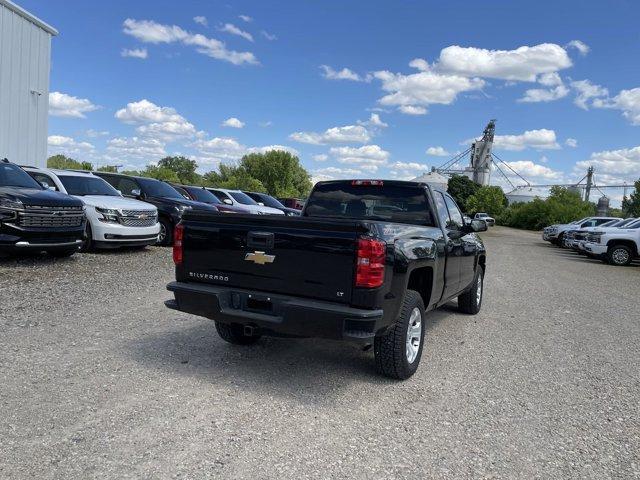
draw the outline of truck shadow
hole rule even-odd
[[[372,348],[366,351],[352,343],[319,339],[304,339],[264,337],[254,346],[237,346],[226,343],[218,337],[213,321],[203,319],[188,327],[178,320],[176,328],[152,335],[146,335],[126,346],[135,361],[151,370],[162,369],[170,375],[195,377],[210,382],[213,388],[232,389],[240,392],[257,390],[265,394],[296,400],[303,404],[326,403],[327,398],[339,397],[344,388],[354,383],[362,383],[392,388],[399,382],[382,376],[376,372]],[[448,307],[428,314],[430,320],[426,332],[428,337],[430,328],[442,318],[449,316]],[[425,353],[421,366],[416,375],[427,374],[428,362],[424,361]]]

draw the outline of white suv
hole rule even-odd
[[[640,219],[621,228],[604,229],[590,233],[584,246],[586,252],[592,256],[601,258],[613,265],[622,266],[629,265],[636,258],[640,255]]]
[[[71,195],[83,201],[86,209],[87,224],[82,250],[87,251],[93,248],[116,248],[126,246],[144,246],[156,244],[160,229],[157,210],[155,206],[144,202],[124,197],[103,179],[88,172],[49,169],[29,167],[23,167],[33,178],[48,188]]]
[[[243,192],[239,190],[235,190],[216,188],[207,188],[207,190],[214,194],[219,200],[227,205],[241,207],[248,210],[254,214],[269,215],[267,214],[278,215],[284,215],[284,211],[274,208],[260,205],[254,200]]]

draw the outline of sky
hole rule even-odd
[[[296,153],[315,180],[335,178],[413,178],[468,148],[490,119],[496,119],[495,153],[532,184],[576,183],[593,164],[597,184],[631,183],[640,177],[640,33],[640,2],[630,1],[494,1],[484,7],[464,1],[329,1],[317,2],[184,0],[180,2],[154,1],[19,0],[19,4],[60,31],[53,39],[50,93],[49,154],[62,153],[97,165],[116,164],[131,170],[157,161],[165,155],[181,154],[197,160],[201,172],[216,169],[220,162],[233,163],[247,153],[278,147]],[[495,170],[491,181],[511,191],[508,182]],[[614,203],[622,197],[622,190],[607,190]],[[511,175],[514,185],[524,183]]]

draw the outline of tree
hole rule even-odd
[[[81,162],[61,154],[56,155],[52,156],[47,159],[47,167],[55,169],[65,169],[86,170],[93,171],[93,165],[89,162]]]
[[[480,186],[476,193],[470,196],[467,200],[467,207],[470,212],[485,212],[491,215],[496,216],[500,215],[504,210],[507,204],[506,197],[501,187],[493,186]]]
[[[469,210],[467,203],[468,198],[475,194],[481,186],[467,177],[468,176],[454,174],[449,178],[447,191],[454,199],[463,211]]]
[[[168,156],[161,159],[158,163],[158,168],[163,169],[167,169],[174,172],[177,178],[176,182],[184,184],[201,184],[201,176],[195,171],[198,167],[196,161],[187,158],[183,156]]]
[[[634,184],[635,189],[633,193],[631,193],[629,198],[623,199],[622,206],[625,215],[632,217],[640,217],[640,178]]]
[[[150,164],[142,171],[138,173],[142,176],[147,177],[174,183],[179,183],[180,180],[176,172],[169,168],[164,166],[157,166]]]
[[[308,172],[301,166],[298,157],[288,152],[279,150],[273,150],[263,153],[253,153],[244,156],[237,165],[229,165],[221,164],[218,172],[213,171],[203,175],[203,180],[206,184],[217,187],[239,189],[262,192],[278,197],[286,196],[299,197],[307,196],[312,186]]]
[[[117,166],[113,165],[107,165],[97,168],[98,173],[99,172],[112,173],[117,173]]]

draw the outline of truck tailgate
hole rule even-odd
[[[193,212],[186,215],[184,221],[184,259],[177,275],[187,281],[210,283],[325,300],[341,303],[350,303],[354,279],[356,239],[367,230],[362,222],[351,220],[327,220],[316,218],[223,214],[217,215],[200,214]]]

